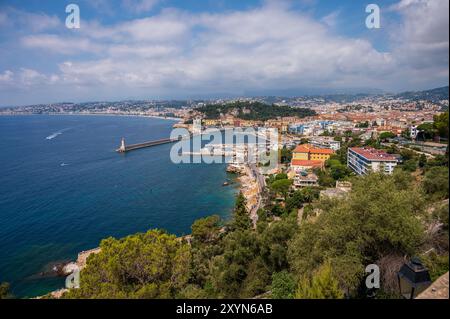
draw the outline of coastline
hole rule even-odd
[[[255,228],[258,218],[257,212],[261,205],[262,199],[262,191],[263,187],[259,183],[257,178],[249,165],[235,164],[229,164],[227,168],[227,172],[232,172],[239,175],[237,179],[240,185],[239,188],[240,191],[243,195],[246,200],[246,207],[249,215],[253,223],[253,225]]]
[[[67,113],[63,112],[51,113],[43,113],[39,114],[33,113],[1,113],[0,111],[0,116],[38,116],[43,115],[56,116],[60,115],[67,116],[109,116],[115,117],[113,116],[122,117],[132,117],[149,118],[153,118],[174,121],[180,122],[184,119],[180,118],[172,117],[154,116],[152,115],[132,114],[123,114],[117,113],[119,114],[105,113]]]

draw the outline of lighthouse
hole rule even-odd
[[[125,152],[126,150],[125,144],[125,140],[122,136],[120,148],[119,147],[118,152]]]

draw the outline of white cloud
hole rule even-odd
[[[51,34],[40,34],[23,37],[20,42],[26,47],[36,49],[41,49],[52,52],[62,54],[78,54],[82,52],[98,53],[102,49],[100,45],[94,43],[88,39],[83,38],[79,38],[71,37],[73,38],[59,36]]]
[[[160,41],[165,42],[171,40],[177,40],[186,35],[189,30],[189,25],[187,25],[186,21],[180,20],[180,17],[176,14],[168,13],[153,17],[133,20],[133,21],[122,24],[115,30],[118,32],[126,35],[137,41]]]
[[[32,86],[40,84],[45,84],[43,83],[47,82],[48,78],[46,75],[42,74],[37,71],[33,69],[23,68],[21,68],[19,76],[19,79],[22,85],[28,87],[28,86]]]
[[[45,30],[57,28],[62,26],[62,24],[58,17],[54,16],[49,16],[44,14],[24,13],[20,13],[20,19],[22,19],[22,23],[29,26],[33,31],[38,32]]]
[[[397,31],[392,33],[392,37],[394,45],[394,52],[399,62],[403,65],[407,64],[419,69],[430,68],[446,68],[448,73],[449,35],[449,0],[402,0],[393,7],[399,14],[403,16],[403,22]]]
[[[9,70],[6,70],[2,73],[0,73],[0,83],[3,84],[8,84],[12,82],[14,74],[13,72]]]
[[[10,28],[19,29],[29,32],[38,32],[55,29],[62,27],[62,23],[58,17],[54,15],[51,16],[43,13],[36,13],[28,12],[20,10],[10,7],[5,7],[3,12],[0,12],[0,25]]]
[[[325,24],[330,27],[334,27],[337,25],[340,12],[339,10],[335,11],[334,11],[327,15],[320,19]]]
[[[87,100],[90,94],[98,98],[98,92],[122,92],[123,97],[132,94],[145,94],[149,97],[156,96],[185,96],[193,94],[225,92],[240,93],[249,90],[304,88],[341,88],[370,87],[390,90],[412,86],[431,86],[448,78],[448,45],[448,10],[439,9],[433,2],[439,0],[403,0],[393,9],[402,15],[403,21],[392,38],[392,50],[385,52],[377,51],[368,40],[336,36],[335,30],[330,30],[340,12],[334,12],[320,20],[316,20],[275,1],[269,1],[261,7],[249,10],[218,13],[189,13],[173,9],[165,10],[154,16],[132,20],[111,25],[103,25],[96,21],[83,21],[82,29],[72,33],[39,33],[22,37],[21,43],[25,48],[38,49],[72,57],[71,61],[58,59],[58,74],[47,75],[22,69],[19,84],[32,83],[49,86],[48,90],[54,89],[54,85],[82,87]]]
[[[135,56],[143,58],[163,58],[178,52],[179,51],[178,47],[171,45],[144,45],[134,44],[132,45],[115,45],[110,47],[108,52],[110,53],[111,57],[120,57],[127,58],[125,57]]]
[[[353,79],[352,75],[356,73],[362,78],[386,74],[391,58],[388,54],[378,53],[367,41],[339,38],[329,35],[323,25],[306,16],[290,12],[283,7],[279,7],[272,5],[249,11],[220,14],[187,15],[176,11],[166,12],[156,17],[140,19],[113,27],[107,32],[103,30],[102,34],[113,42],[108,45],[108,57],[97,60],[72,63],[70,67],[61,64],[61,71],[66,81],[90,85],[94,82],[106,85],[142,86],[159,90],[237,90],[250,89],[254,87],[281,87],[318,86],[330,81],[340,85],[359,85],[362,81]],[[117,44],[116,40],[124,34],[130,43]],[[192,28],[202,29],[201,33],[193,33]],[[183,40],[189,34],[189,41]]]

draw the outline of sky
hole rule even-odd
[[[255,95],[291,95],[313,93],[360,92],[378,90],[389,92],[428,89],[449,84],[449,0],[160,0],[0,0],[0,106],[63,102],[106,101],[133,99],[181,99]],[[372,2],[380,7],[380,28],[366,28],[366,6]],[[66,6],[72,3],[78,5],[80,12],[80,29],[66,28]]]

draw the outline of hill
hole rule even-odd
[[[436,88],[428,90],[420,91],[410,91],[397,94],[395,97],[398,98],[406,99],[414,101],[421,100],[425,100],[436,103],[442,100],[448,100],[449,98],[449,86],[443,86],[445,87]]]
[[[211,104],[197,108],[196,110],[204,114],[207,119],[218,119],[222,115],[231,114],[243,120],[255,120],[264,121],[281,117],[296,116],[300,118],[316,115],[315,111],[308,108],[295,108],[285,105],[266,104],[259,102],[242,102],[238,101],[236,102],[221,104]]]

